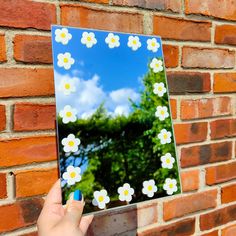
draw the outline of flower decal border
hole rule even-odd
[[[110,50],[121,47],[121,42],[118,33],[109,32],[104,38],[103,42],[98,40],[95,32],[89,30],[85,30],[81,35],[80,42],[83,45],[89,50],[99,44],[104,43]],[[148,65],[155,75],[164,71],[164,63],[162,59],[155,57],[155,53],[159,50],[161,50],[161,46],[155,37],[147,36],[146,49],[153,53],[153,57]],[[63,150],[68,156],[78,151],[78,148],[82,141],[77,136],[71,133],[67,137],[63,137],[61,143],[63,147]],[[72,165],[69,165],[64,173],[62,173],[62,179],[65,180],[68,186],[72,186],[81,181],[82,177],[80,168]],[[107,191],[108,190],[102,189],[93,192],[92,204],[100,209],[106,209],[111,200]],[[74,38],[69,29],[65,27],[55,29],[54,37],[55,43],[62,44],[65,49],[68,44],[71,43]],[[65,51],[57,54],[57,66],[67,71],[68,71],[76,64],[76,60],[70,52]],[[130,203],[136,191],[129,183],[124,183],[122,187],[121,185],[117,190],[119,201]],[[154,197],[158,192],[160,183],[156,183],[154,179],[148,179],[143,181],[142,188],[142,194],[150,198]],[[64,124],[67,124],[75,122],[77,118],[77,110],[68,104],[59,112],[59,117],[61,117]],[[77,90],[75,81],[70,79],[63,79],[60,84],[58,89],[63,95],[68,97]],[[134,52],[141,49],[143,46],[138,35],[127,35],[126,46]],[[164,180],[162,187],[166,192],[167,195],[172,195],[178,191],[177,180],[169,177]],[[172,134],[168,127],[161,129],[157,136],[157,139],[162,146],[173,142]],[[160,159],[161,163],[161,168],[171,170],[176,163],[175,158],[168,152],[162,155]],[[156,107],[156,111],[154,113],[155,117],[161,122],[171,117],[167,106],[163,106],[161,104]],[[162,98],[167,92],[167,87],[162,81],[156,81],[153,85],[153,94],[159,98]]]

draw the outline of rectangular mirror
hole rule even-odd
[[[58,148],[59,161],[63,200],[64,205],[72,192],[79,188],[82,192],[86,203],[84,212],[92,212],[172,195],[177,194],[181,192],[178,164],[171,114],[167,80],[166,79],[161,37],[68,27],[54,25],[52,29],[53,59],[56,99]]]

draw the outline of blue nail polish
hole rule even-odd
[[[75,190],[74,195],[74,200],[81,201],[82,199],[82,194],[80,190]]]

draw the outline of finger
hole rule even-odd
[[[79,225],[81,218],[84,206],[84,203],[80,190],[76,190],[71,196],[67,203],[66,212],[64,219],[65,222],[70,222],[72,225],[77,226]],[[78,196],[78,192],[80,196],[79,198],[78,198],[74,196]]]
[[[80,224],[80,229],[84,235],[86,234],[89,227],[92,222],[92,221],[94,217],[94,215],[88,215],[83,217],[82,218]]]
[[[47,196],[45,201],[45,205],[62,204],[61,188],[60,183],[60,179],[58,179],[52,187],[49,192]]]

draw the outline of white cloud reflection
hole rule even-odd
[[[128,88],[122,88],[108,92],[103,89],[100,78],[97,74],[93,75],[91,79],[85,80],[77,75],[81,73],[74,74],[74,76],[62,75],[55,71],[55,77],[57,108],[58,111],[62,109],[66,105],[70,105],[78,110],[78,118],[82,118],[85,119],[91,116],[102,103],[103,103],[109,114],[113,116],[122,115],[128,115],[131,111],[131,104],[129,100],[130,98],[133,102],[137,102],[139,99],[139,95],[134,89]],[[71,96],[66,96],[58,90],[58,86],[62,79],[73,79],[76,87],[76,92],[70,95]]]

